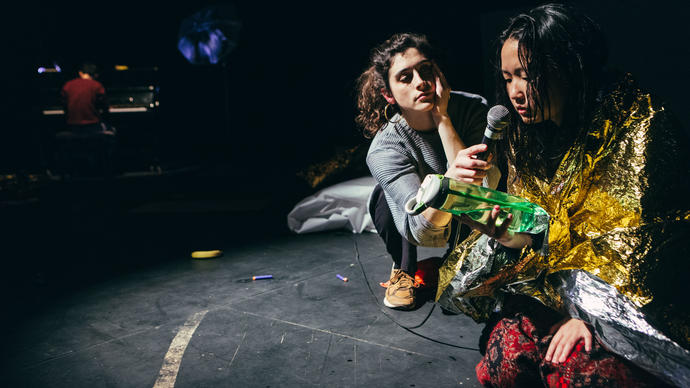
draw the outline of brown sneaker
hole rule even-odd
[[[412,309],[415,305],[415,293],[417,286],[413,277],[399,269],[394,269],[389,281],[389,285],[385,292],[384,305],[390,308],[397,309]]]

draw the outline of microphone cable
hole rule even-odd
[[[422,322],[414,326],[406,326],[398,322],[398,321],[382,308],[371,286],[360,258],[360,255],[357,242],[354,235],[352,236],[355,250],[355,256],[358,263],[368,289],[381,313],[382,313],[389,319],[398,326],[410,333],[435,343],[447,346],[466,350],[479,351],[478,348],[463,346],[449,343],[431,338],[412,330],[423,326],[430,317],[436,307],[436,303],[434,303],[431,309]]]

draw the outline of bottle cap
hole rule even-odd
[[[417,192],[416,196],[410,199],[405,205],[405,210],[408,214],[415,215],[419,214],[429,206],[440,192],[441,184],[443,177],[442,175],[434,174],[428,174],[425,178]]]

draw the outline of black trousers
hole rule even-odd
[[[103,133],[104,127],[99,123],[80,125],[68,125],[67,130],[56,133],[53,160],[55,168],[62,173],[79,174],[85,174],[90,175],[95,174],[109,176],[112,171],[112,161],[117,141],[115,135]]]
[[[394,262],[394,268],[401,269],[405,272],[413,276],[417,270],[417,246],[405,239],[398,231],[393,219],[393,217],[381,186],[377,184],[373,191],[371,200],[369,204],[369,212],[379,235],[385,243],[387,252],[390,254]],[[451,223],[451,232],[450,239],[451,243],[447,250],[446,255],[453,249],[456,241],[460,241],[468,236],[470,231],[469,227],[463,224],[459,229],[455,217]],[[457,232],[459,235],[456,239]]]
[[[386,250],[391,256],[394,262],[394,268],[401,269],[405,272],[413,276],[417,270],[417,247],[402,236],[398,231],[383,191],[380,185],[377,184],[373,191],[371,200],[369,204],[369,212],[379,235],[383,240],[386,246]]]

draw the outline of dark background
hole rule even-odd
[[[31,295],[42,300],[49,291],[82,284],[153,261],[184,257],[193,249],[217,249],[273,237],[287,232],[285,215],[298,200],[316,191],[296,174],[345,150],[366,143],[355,123],[354,81],[365,68],[370,49],[397,31],[425,32],[441,54],[440,63],[452,88],[481,94],[493,102],[492,65],[495,37],[510,15],[541,2],[527,1],[463,2],[330,2],[314,3],[243,1],[235,4],[242,25],[236,49],[229,55],[227,67],[189,64],[176,48],[181,21],[203,7],[224,2],[117,2],[46,2],[13,4],[4,14],[4,83],[3,124],[0,130],[0,174],[15,176],[0,192],[0,210],[5,228],[3,258],[7,265],[3,282],[10,295]],[[42,143],[58,127],[47,125],[40,115],[42,81],[35,69],[57,62],[63,67],[65,81],[73,76],[76,64],[86,59],[106,69],[120,63],[133,68],[157,66],[155,83],[160,89],[160,106],[154,118],[119,128],[126,147],[138,150],[120,161],[125,171],[147,170],[154,156],[163,174],[102,183],[45,181],[42,174],[47,170]],[[668,1],[601,1],[578,2],[608,34],[612,66],[634,73],[641,85],[666,100],[682,122],[690,121],[690,112],[684,107],[688,62],[687,6]],[[367,174],[362,158],[323,184]],[[136,148],[138,140],[154,137],[155,147]],[[35,181],[21,181],[31,173]]]
[[[14,27],[9,43],[12,56],[11,66],[9,112],[14,121],[3,131],[1,168],[35,166],[35,133],[44,130],[35,120],[37,67],[57,62],[64,68],[63,77],[70,78],[80,60],[92,60],[106,69],[116,64],[159,67],[160,104],[157,129],[163,142],[159,150],[164,164],[211,158],[238,162],[233,168],[269,175],[291,173],[307,164],[330,157],[337,148],[356,144],[363,140],[354,123],[354,80],[366,65],[369,49],[397,31],[425,32],[441,52],[443,68],[453,88],[483,94],[492,102],[491,64],[494,37],[510,15],[541,2],[527,1],[493,1],[480,6],[471,2],[440,2],[435,13],[424,2],[299,4],[295,2],[236,2],[236,9],[242,24],[237,47],[229,56],[227,70],[218,66],[189,64],[176,48],[180,21],[207,5],[224,4],[218,1],[190,2],[174,6],[166,2],[126,2],[79,3],[45,2],[29,4],[9,18]],[[681,104],[687,53],[687,30],[683,25],[688,5],[681,7],[673,2],[623,1],[577,1],[608,33],[612,65],[634,73],[642,85],[668,101],[684,122],[690,117]],[[230,124],[225,120],[223,71],[227,72]]]

